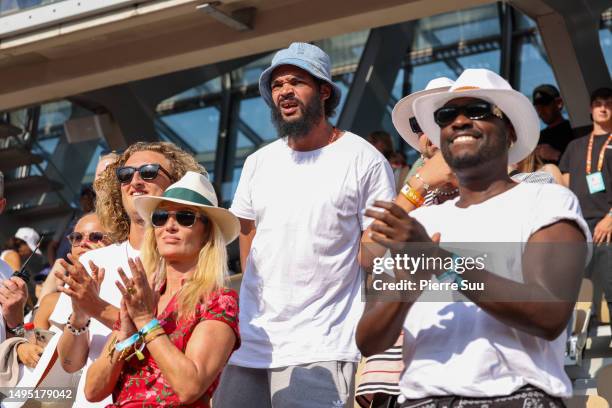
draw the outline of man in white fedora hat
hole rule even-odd
[[[278,407],[347,407],[353,404],[354,375],[360,356],[354,340],[355,328],[363,309],[360,297],[361,275],[357,258],[360,236],[372,220],[363,216],[365,208],[377,199],[392,200],[395,194],[393,175],[387,160],[372,146],[361,137],[334,127],[329,120],[340,99],[340,91],[331,78],[329,56],[316,46],[304,43],[294,43],[276,54],[270,67],[261,74],[259,86],[262,96],[270,108],[280,138],[248,157],[230,210],[239,217],[241,225],[240,243],[241,261],[244,273],[240,294],[240,328],[243,346],[232,355],[213,402],[216,408],[251,407],[255,408]]]
[[[566,326],[571,316],[588,252],[585,243],[592,239],[574,194],[560,185],[515,183],[507,175],[507,166],[520,160],[532,151],[538,140],[538,118],[529,100],[496,74],[485,69],[467,69],[447,91],[419,97],[413,105],[419,125],[441,152],[459,180],[459,197],[437,206],[423,207],[408,214],[394,203],[376,202],[384,211],[368,210],[367,214],[381,222],[371,225],[373,240],[400,255],[411,251],[410,243],[419,243],[421,255],[431,267],[418,266],[409,274],[395,266],[395,276],[417,284],[416,289],[403,292],[405,302],[383,302],[378,298],[369,301],[357,330],[357,343],[365,356],[384,350],[393,343],[402,328],[405,334],[403,352],[406,367],[400,381],[401,395],[397,406],[402,408],[430,404],[437,406],[486,405],[490,407],[522,407],[527,404],[563,407],[560,398],[571,395],[571,384],[563,369]],[[466,253],[480,254],[467,269]],[[480,259],[482,267],[472,264]]]

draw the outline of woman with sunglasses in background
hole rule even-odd
[[[95,213],[88,213],[81,217],[75,225],[74,231],[67,236],[71,246],[70,256],[74,259],[78,260],[81,256],[91,250],[101,248],[111,244],[111,240],[107,233],[104,229]],[[57,290],[64,283],[54,275],[57,273],[64,275],[66,271],[60,260],[56,260],[42,288],[40,297],[41,299],[40,304],[34,318],[34,323],[36,328],[48,329],[50,326],[49,318],[54,309],[60,295],[60,292],[66,289]]]
[[[136,209],[147,225],[141,253],[142,264],[138,258],[129,262],[132,279],[121,268],[118,272],[122,282],[115,282],[122,295],[120,315],[100,357],[92,364],[87,373],[85,395],[90,402],[102,400],[112,393],[114,405],[123,407],[166,406],[208,407],[222,370],[232,352],[239,346],[237,293],[224,287],[227,271],[227,259],[226,246],[238,236],[239,220],[226,209],[219,208],[213,187],[204,175],[188,172],[183,178],[168,188],[161,197],[140,197],[135,200]]]

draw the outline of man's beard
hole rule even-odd
[[[310,103],[306,105],[295,98],[287,98],[296,103],[298,108],[302,114],[300,118],[290,121],[286,121],[283,117],[279,106],[274,106],[271,110],[271,119],[278,132],[278,137],[301,138],[307,135],[319,122],[323,116],[322,105],[319,95],[315,95],[312,99]]]
[[[495,142],[483,145],[481,149],[474,154],[462,154],[459,156],[453,156],[449,147],[449,143],[445,143],[441,144],[441,148],[442,154],[449,167],[454,170],[462,170],[476,167],[484,163],[501,159],[506,151],[504,147],[507,142],[506,136],[503,139]]]

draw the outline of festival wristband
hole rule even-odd
[[[413,188],[407,183],[402,187],[400,192],[404,197],[416,207],[420,207],[426,201],[417,190]]]
[[[128,338],[116,344],[114,348],[118,351],[121,351],[133,345],[141,338],[154,329],[161,326],[158,320],[154,318],[137,332]]]

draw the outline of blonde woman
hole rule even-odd
[[[102,354],[88,370],[84,393],[89,401],[100,401],[112,393],[115,407],[168,406],[209,407],[210,399],[217,385],[221,371],[233,351],[239,346],[237,293],[224,287],[227,270],[227,256],[225,246],[237,237],[239,229],[238,219],[228,211],[217,206],[217,199],[212,186],[206,177],[194,172],[187,172],[183,178],[168,188],[161,197],[140,197],[135,201],[136,209],[147,225],[141,253],[142,262],[138,259],[128,261],[132,278],[128,278],[122,268],[118,271],[122,282],[115,282],[122,295],[120,316]]]

